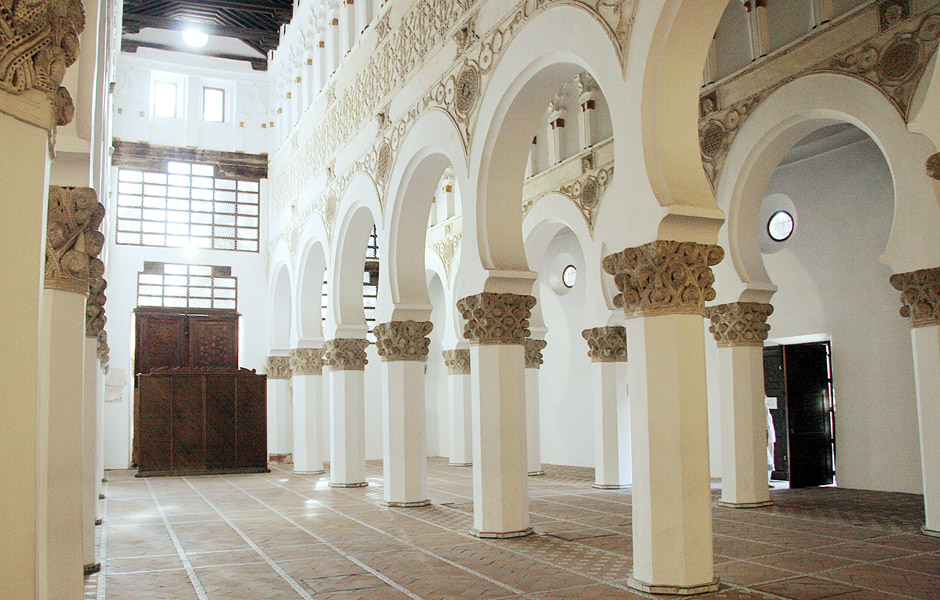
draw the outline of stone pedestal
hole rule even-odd
[[[268,458],[269,462],[291,462],[293,429],[292,424],[291,393],[290,376],[291,378],[290,361],[289,356],[268,356],[266,363],[267,385],[267,430]]]
[[[629,355],[628,369],[633,469],[633,574],[627,584],[643,592],[688,595],[718,590],[713,566],[703,317],[704,302],[714,299],[712,266],[719,262],[724,254],[720,247],[687,242],[658,241],[606,257],[602,263],[620,291],[614,303],[624,308],[627,319],[626,332]]]
[[[539,368],[543,361],[541,352],[547,345],[546,341],[538,339],[526,339],[525,344],[525,388],[526,410],[527,450],[527,470],[529,476],[540,476],[545,474],[542,468],[540,456],[540,430],[539,409],[540,405],[539,388]]]
[[[772,505],[768,491],[767,450],[767,419],[766,415],[763,360],[763,341],[767,338],[769,327],[765,322],[774,309],[770,304],[741,302],[706,308],[706,315],[711,321],[710,330],[717,340],[720,370],[721,410],[722,490],[720,506],[734,508],[754,508]]]
[[[298,474],[324,474],[322,428],[321,420],[322,410],[322,371],[324,364],[324,348],[297,348],[290,351],[293,394],[293,438],[292,455],[294,472]]]
[[[472,465],[472,397],[470,375],[470,349],[455,349],[442,351],[448,371],[448,386],[450,414],[449,466],[467,467]]]
[[[369,345],[366,339],[338,338],[326,341],[325,348],[327,364],[330,370],[329,375],[331,411],[331,440],[330,487],[363,487],[367,485],[365,478],[364,373],[367,362],[365,349]]]
[[[928,535],[940,537],[940,267],[891,276],[891,285],[902,292],[902,316],[910,319],[921,451],[924,497],[926,518],[922,531]]]
[[[594,409],[595,489],[622,489],[630,486],[633,480],[630,444],[630,417],[626,376],[627,362],[627,353],[625,328],[620,326],[610,326],[584,330],[582,334],[589,346],[588,354],[592,361],[592,372],[594,387]]]
[[[382,358],[384,447],[384,502],[387,506],[400,507],[425,506],[430,503],[427,488],[427,464],[425,414],[425,380],[424,369],[430,341],[426,336],[432,331],[433,323],[421,321],[395,321],[374,326],[378,354]]]
[[[474,519],[473,535],[486,538],[522,537],[531,533],[528,510],[525,384],[525,340],[528,336],[528,318],[536,300],[532,296],[484,292],[458,300],[457,306],[466,321],[464,336],[470,341],[473,445]]]

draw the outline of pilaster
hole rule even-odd
[[[428,335],[433,329],[432,323],[424,321],[394,321],[375,325],[374,331],[378,353],[382,360],[383,388],[382,392],[384,436],[384,502],[387,506],[404,507],[424,506],[430,503],[427,490],[427,462],[425,416],[425,385],[424,368],[430,343]]]
[[[486,538],[524,537],[532,532],[529,521],[527,482],[527,444],[525,437],[526,425],[524,343],[529,334],[528,319],[536,300],[533,296],[484,292],[458,300],[457,307],[466,321],[464,337],[470,341],[473,445],[474,517],[473,535]]]
[[[772,505],[768,491],[767,450],[767,420],[764,399],[763,343],[770,328],[765,322],[774,310],[770,304],[747,302],[738,302],[706,308],[705,314],[711,321],[710,329],[719,347],[722,466],[722,494],[719,505],[732,508],[754,508]]]
[[[718,590],[713,565],[705,369],[703,316],[704,302],[715,299],[713,267],[723,258],[723,250],[718,246],[666,240],[659,240],[605,257],[601,266],[613,277],[619,293],[614,299],[615,306],[624,307],[629,355],[628,369],[633,471],[633,540],[634,572],[627,585],[644,592],[688,595]]]
[[[626,377],[627,350],[626,329],[620,325],[587,329],[581,332],[589,347],[588,355],[592,361],[592,373],[594,384],[594,412],[595,478],[594,487],[600,489],[624,489],[632,484],[632,460],[630,446],[630,416]]]

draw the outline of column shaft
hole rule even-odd
[[[918,410],[926,520],[923,530],[927,534],[940,537],[940,325],[911,328]]]
[[[539,476],[544,474],[541,463],[540,446],[540,435],[539,412],[540,403],[539,394],[539,368],[525,368],[525,400],[526,412],[525,417],[527,448],[527,472],[529,476]]]
[[[299,375],[295,374],[292,379],[293,391],[293,467],[295,473],[306,474],[317,474],[325,472],[323,462],[323,442],[321,438],[322,392],[322,375]]]
[[[472,401],[471,380],[469,374],[452,374],[447,377],[450,401],[450,416],[451,428],[449,462],[453,466],[470,466],[472,462],[472,435]]]
[[[82,521],[83,543],[83,563],[86,570],[95,570],[95,522],[97,515],[98,494],[96,461],[97,457],[97,435],[98,381],[97,337],[84,337],[83,422],[82,461]]]
[[[593,487],[604,489],[621,489],[629,486],[633,482],[629,407],[627,391],[626,362],[607,362],[592,363],[595,402],[594,419],[595,447],[595,483]]]
[[[384,445],[384,500],[387,505],[400,507],[423,506],[429,504],[426,473],[427,463],[425,424],[425,383],[423,362],[403,360],[382,360],[383,384],[383,421],[385,434]]]
[[[366,486],[365,473],[364,377],[364,372],[359,370],[331,370],[329,374],[331,413],[331,444],[330,485],[334,487],[362,487]]]
[[[267,407],[268,455],[271,462],[287,462],[291,460],[292,448],[291,440],[292,436],[291,416],[290,379],[273,378],[269,375],[267,382],[268,403]]]

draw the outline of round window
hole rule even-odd
[[[768,221],[767,228],[768,234],[773,241],[780,242],[784,241],[790,237],[794,229],[794,220],[791,214],[784,210],[778,210],[772,214]]]
[[[562,282],[566,288],[572,288],[576,282],[577,276],[577,268],[573,265],[569,265],[564,268],[562,275]]]

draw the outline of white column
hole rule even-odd
[[[770,52],[769,25],[767,14],[766,0],[745,0],[745,8],[747,9],[748,25],[751,47],[751,53],[752,61],[765,56]]]
[[[595,481],[593,487],[600,489],[621,489],[629,487],[633,480],[630,444],[630,419],[626,372],[627,353],[625,328],[620,326],[609,326],[584,330],[582,334],[590,348],[588,355],[592,358],[592,374],[594,386],[594,411]]]
[[[95,190],[88,188],[67,188],[51,186],[49,190],[41,344],[42,376],[41,395],[48,400],[48,468],[45,481],[48,518],[44,528],[40,528],[40,544],[45,543],[46,579],[49,598],[79,598],[83,590],[84,556],[83,521],[86,499],[84,470],[86,457],[83,453],[84,419],[84,371],[86,320],[86,307],[90,275],[100,276],[104,271],[103,264],[96,258],[105,241],[98,228],[104,216],[104,207],[98,202]],[[93,515],[90,522],[93,531]]]
[[[267,379],[267,430],[268,458],[269,462],[283,463],[292,461],[292,440],[293,434],[291,409],[290,360],[289,356],[269,356],[266,363]]]
[[[711,320],[711,330],[719,346],[721,426],[722,484],[721,506],[733,508],[752,508],[773,505],[769,495],[767,463],[767,420],[764,399],[763,341],[767,338],[769,327],[765,322],[774,309],[769,304],[746,302],[740,302],[707,308],[705,313]]]
[[[365,478],[364,373],[367,361],[365,349],[369,343],[364,339],[340,338],[325,341],[326,360],[330,370],[329,375],[331,411],[331,442],[330,487],[363,487],[368,485]]]
[[[297,348],[290,351],[293,394],[293,473],[304,474],[319,474],[324,473],[321,417],[322,413],[322,371],[324,363],[324,348]]]
[[[98,336],[98,358],[100,367],[98,374],[96,434],[96,459],[95,474],[96,496],[99,500],[104,499],[103,484],[105,479],[104,462],[104,411],[106,376],[108,371],[109,353],[106,331],[102,330]],[[101,502],[96,502],[96,523],[100,523],[103,517]]]
[[[97,336],[84,338],[83,418],[82,467],[82,509],[83,561],[85,574],[100,571],[100,564],[95,559],[95,526],[97,515],[98,494],[96,460],[97,438],[98,368],[97,349],[98,345]]]
[[[427,462],[425,416],[425,368],[430,340],[426,337],[434,326],[428,321],[394,321],[376,325],[373,330],[376,336],[377,350],[382,359],[383,390],[384,460],[384,502],[387,506],[402,507],[427,506],[430,502],[427,489]]]
[[[528,331],[526,327],[535,298],[531,296],[485,292],[458,300],[457,307],[467,321],[464,337],[470,340],[473,439],[474,524],[473,535],[484,538],[503,538],[524,536],[531,533],[528,510],[524,344]]]
[[[0,146],[11,149],[0,162],[0,253],[5,258],[0,265],[0,300],[5,312],[4,342],[0,347],[0,380],[4,382],[0,394],[4,408],[0,424],[0,524],[3,542],[0,546],[0,559],[5,575],[0,578],[0,598],[38,598],[44,580],[36,530],[44,524],[46,510],[42,492],[45,480],[45,447],[47,431],[41,417],[49,412],[40,393],[40,329],[43,298],[43,255],[48,186],[49,129],[0,112]],[[0,102],[19,102],[18,98],[0,91]]]
[[[633,574],[627,584],[646,593],[694,594],[715,591],[718,586],[713,567],[708,432],[707,424],[703,313],[705,300],[714,299],[710,267],[719,262],[724,254],[720,247],[687,242],[657,241],[606,257],[603,265],[621,291],[614,301],[624,306],[629,357],[628,369],[633,468]]]
[[[549,159],[551,165],[557,164],[565,158],[564,154],[563,137],[565,125],[564,114],[564,108],[554,102],[550,108],[549,119],[547,127]]]
[[[919,427],[925,509],[926,519],[921,531],[929,536],[940,537],[940,267],[893,275],[890,280],[892,286],[901,291],[902,308],[901,315],[910,319]]]
[[[541,353],[548,343],[543,340],[530,338],[525,341],[525,385],[527,445],[527,472],[529,476],[542,476],[544,472],[541,465],[539,411],[540,404],[539,387],[539,368],[543,361]]]
[[[449,466],[465,467],[472,466],[472,397],[470,375],[470,349],[462,349],[458,349],[442,351],[448,371],[448,384],[450,416]]]
[[[833,14],[833,5],[832,0],[811,0],[813,19],[813,26],[814,28],[831,21]]]
[[[598,90],[597,86],[593,79],[587,74],[579,75],[579,102],[580,106],[579,123],[579,140],[581,150],[586,149],[594,144],[595,116],[595,102]]]

